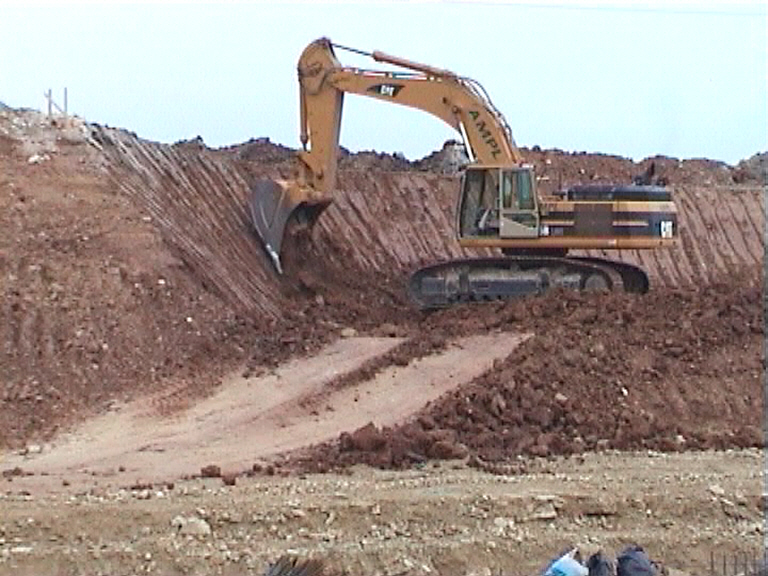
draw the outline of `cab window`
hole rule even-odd
[[[516,190],[518,203],[518,208],[521,210],[533,210],[535,207],[531,182],[531,173],[527,171],[518,171],[514,173],[515,177]]]
[[[501,180],[501,208],[515,208],[515,182],[514,180],[515,172],[503,172]]]
[[[502,207],[507,209],[524,210],[531,210],[535,209],[532,186],[531,185],[530,172],[526,171],[509,170],[503,172],[501,191],[501,197]]]

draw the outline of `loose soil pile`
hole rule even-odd
[[[700,291],[653,292],[645,297],[560,294],[546,298],[491,306],[471,306],[429,317],[420,327],[424,335],[445,331],[532,330],[536,335],[476,381],[426,407],[415,421],[381,431],[370,425],[297,457],[301,469],[322,470],[362,462],[381,467],[405,467],[430,459],[456,458],[470,454],[482,461],[508,461],[519,455],[549,456],[606,448],[676,450],[762,445],[762,347],[764,340],[762,284],[756,277],[743,277],[731,284],[713,284]]]

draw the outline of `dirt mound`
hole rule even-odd
[[[249,172],[238,168],[274,145],[254,140],[237,159],[208,150],[199,138],[169,146],[146,142],[127,132],[88,125],[80,121],[66,125],[32,112],[6,111],[0,119],[0,288],[3,298],[0,320],[0,341],[5,359],[0,365],[0,446],[18,446],[26,442],[44,440],[61,428],[104,410],[109,404],[151,392],[163,399],[161,409],[175,409],[216,388],[222,374],[246,362],[251,368],[277,364],[293,355],[303,355],[338,337],[341,328],[350,324],[361,330],[372,329],[386,318],[397,321],[410,313],[404,305],[401,286],[383,270],[349,275],[343,265],[278,278],[251,231],[245,208]]]
[[[538,147],[530,149],[522,149],[523,156],[535,166],[542,193],[551,193],[577,184],[598,183],[631,183],[635,177],[641,174],[654,164],[656,176],[674,188],[683,185],[693,185],[710,187],[715,186],[731,187],[737,184],[756,184],[740,177],[737,169],[721,162],[704,159],[691,159],[681,160],[664,156],[650,157],[638,162],[614,155],[579,152],[568,153],[557,149],[544,150]]]
[[[300,467],[314,470],[362,462],[381,467],[402,467],[431,458],[457,458],[468,453],[484,461],[507,461],[519,455],[569,454],[604,448],[677,450],[763,445],[760,419],[763,405],[761,387],[764,328],[761,280],[745,275],[737,285],[713,284],[700,291],[655,292],[645,297],[561,294],[536,301],[524,301],[496,306],[445,312],[428,318],[421,327],[426,334],[434,327],[456,326],[463,330],[532,329],[536,335],[478,380],[425,408],[417,419],[404,425],[380,430],[369,426],[316,449],[297,459]]]
[[[535,166],[541,193],[547,194],[579,184],[596,183],[630,183],[654,164],[657,177],[671,186],[687,185],[732,187],[755,186],[759,187],[765,183],[766,153],[759,153],[732,166],[722,162],[702,158],[680,159],[659,155],[636,161],[616,155],[588,152],[568,152],[555,148],[549,149],[521,147],[521,153],[527,162]],[[468,160],[463,144],[450,139],[438,150],[420,159],[410,161],[401,154],[376,151],[351,152],[340,146],[339,165],[342,171],[358,171],[373,170],[387,172],[427,172],[435,174],[456,175]],[[270,142],[269,138],[259,138],[245,143],[223,148],[215,152],[265,167],[289,169],[295,153],[294,149]]]
[[[439,174],[454,175],[458,173],[469,162],[469,158],[463,145],[459,142],[455,140],[450,140],[445,142],[441,149],[413,163],[415,169]]]
[[[16,446],[31,438],[42,440],[64,425],[104,409],[108,404],[158,388],[179,386],[181,382],[200,381],[202,387],[214,385],[216,373],[245,357],[242,340],[243,324],[219,298],[209,292],[162,240],[151,215],[128,202],[105,172],[105,159],[91,142],[83,123],[57,127],[40,114],[8,112],[0,121],[0,126],[9,136],[0,136],[0,326],[0,446]]]
[[[292,162],[296,154],[296,150],[279,144],[272,143],[269,138],[264,137],[260,138],[252,139],[244,143],[235,146],[225,147],[217,151],[226,156],[234,155],[237,159],[272,166],[283,163],[288,164]]]

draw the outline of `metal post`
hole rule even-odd
[[[67,116],[68,106],[68,100],[67,89],[68,88],[64,87],[64,116],[66,121]]]
[[[52,114],[52,92],[50,88],[49,89],[44,95],[46,97],[48,104],[48,116],[50,117]]]

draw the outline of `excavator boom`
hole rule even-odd
[[[485,164],[518,164],[524,161],[514,142],[511,131],[502,114],[496,109],[479,83],[449,71],[375,51],[367,54],[376,61],[396,65],[409,71],[403,73],[360,69],[343,66],[336,57],[333,44],[326,37],[312,42],[303,52],[297,65],[300,90],[300,137],[303,148],[298,154],[298,172],[295,181],[260,180],[252,186],[250,201],[250,210],[254,227],[277,270],[281,271],[280,254],[286,227],[292,221],[311,226],[331,202],[335,186],[344,95],[348,92],[425,111],[449,124],[461,134],[472,160]]]

